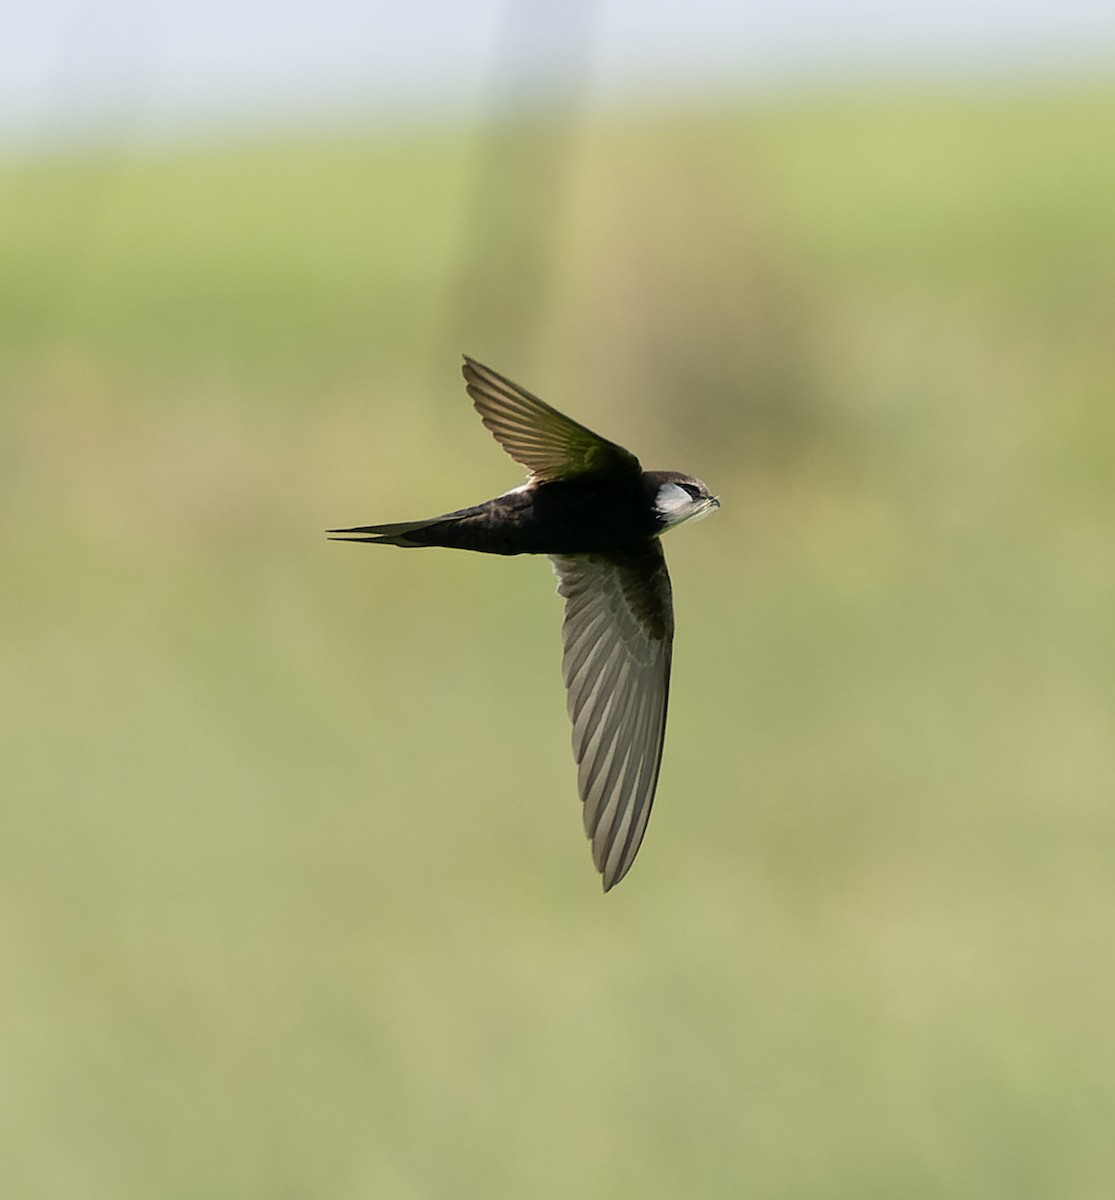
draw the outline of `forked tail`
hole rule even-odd
[[[530,508],[530,498],[521,489],[478,505],[418,521],[373,525],[328,531],[334,539],[408,547],[428,547],[437,546],[504,555],[539,552],[523,535],[522,514]]]
[[[374,525],[326,531],[331,540],[337,540],[389,545],[411,548],[441,544],[434,533],[434,527],[444,526],[447,518],[443,516],[424,520]]]

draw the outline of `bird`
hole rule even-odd
[[[482,421],[508,455],[528,471],[527,482],[493,499],[429,519],[328,530],[331,539],[406,548],[445,547],[499,555],[546,555],[551,562],[564,603],[562,670],[585,830],[606,893],[627,875],[642,842],[655,794],[663,751],[674,629],[672,590],[660,539],[665,532],[718,510],[721,502],[699,478],[673,471],[645,471],[635,454],[568,417],[511,380],[465,355],[462,370],[467,392]]]

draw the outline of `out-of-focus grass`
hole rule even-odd
[[[1115,291],[1115,100],[1102,95],[810,103],[765,113],[613,118],[585,129],[570,187],[547,330],[537,362],[517,356],[514,295],[462,315],[475,210],[469,139],[463,135],[8,164],[0,177],[0,758],[2,762],[0,1172],[5,1195],[56,1197],[452,1196],[1096,1197],[1113,1177],[1115,930],[1115,557],[1111,537]],[[602,899],[581,836],[558,667],[559,607],[545,563],[325,545],[325,526],[433,513],[514,485],[518,476],[474,419],[455,374],[457,350],[474,351],[657,464],[696,471],[723,495],[718,519],[669,538],[679,620],[671,727],[658,807],[637,869]]]

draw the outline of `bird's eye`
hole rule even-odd
[[[692,500],[698,500],[700,497],[700,491],[696,486],[689,484],[683,483],[679,485],[688,493]]]

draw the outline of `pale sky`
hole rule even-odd
[[[660,96],[712,88],[748,91],[875,79],[972,79],[1077,73],[1115,78],[1115,1],[1096,0],[735,0],[214,0],[11,0],[0,7],[0,139],[17,145],[105,130],[155,138],[169,131],[326,122],[337,115],[399,116],[479,111],[534,91],[568,87],[571,76],[588,96]]]

